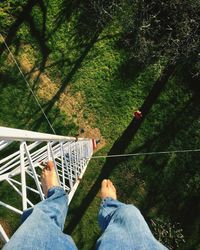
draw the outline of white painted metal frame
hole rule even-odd
[[[0,239],[4,242],[2,243],[6,243],[10,240],[9,239],[2,226],[1,225],[0,223]]]
[[[39,173],[41,172],[42,167],[42,163],[52,159],[56,167],[57,176],[60,184],[69,195],[69,204],[87,167],[89,161],[93,153],[93,144],[91,139],[77,139],[74,137],[68,137],[34,132],[23,130],[0,127],[0,182],[7,182],[12,189],[18,194],[22,201],[21,207],[17,207],[7,204],[3,201],[0,200],[0,205],[10,210],[19,214],[22,214],[25,209],[34,206],[34,202],[31,199],[30,193],[37,195],[42,200],[45,198],[42,190]],[[8,242],[8,237],[0,224],[0,238],[2,238],[4,242]],[[29,179],[34,180],[34,185],[27,184]],[[3,194],[4,190],[0,190]]]

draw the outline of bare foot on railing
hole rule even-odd
[[[54,164],[52,161],[48,161],[44,167],[42,171],[41,178],[41,180],[43,191],[45,195],[46,198],[47,196],[48,191],[51,187],[56,186],[60,186],[58,181],[55,169]]]
[[[116,189],[112,182],[108,179],[108,180],[105,179],[102,181],[100,195],[102,199],[110,197],[110,198],[117,199],[116,190]]]

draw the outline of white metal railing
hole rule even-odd
[[[52,160],[54,163],[58,179],[61,185],[68,194],[70,202],[75,192],[86,169],[93,152],[94,141],[91,139],[78,139],[74,137],[68,137],[34,132],[23,130],[0,127],[0,182],[7,182],[11,188],[15,191],[15,194],[19,196],[22,201],[19,208],[19,204],[15,206],[8,204],[0,199],[0,205],[21,215],[26,208],[34,206],[33,194],[39,197],[40,201],[44,199],[44,195],[42,189],[40,179],[40,175],[42,167],[42,163],[48,160]],[[0,224],[0,236],[4,242],[8,242],[8,237]],[[31,179],[35,183],[33,184],[29,184]],[[1,194],[5,190],[0,190]]]
[[[7,243],[9,240],[9,239],[2,226],[1,225],[0,223],[0,239],[1,239],[3,243]]]

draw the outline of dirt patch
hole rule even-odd
[[[10,238],[12,234],[12,230],[9,224],[5,221],[1,219],[0,220],[0,224],[3,228],[3,229],[9,238]],[[0,249],[2,249],[4,245],[3,240],[3,238],[2,240],[0,236]]]
[[[101,135],[100,130],[96,127],[92,127],[95,123],[95,117],[91,114],[87,114],[87,118],[85,118],[85,108],[84,110],[85,99],[83,95],[79,92],[72,94],[70,84],[62,94],[56,104],[57,104],[61,111],[67,114],[67,116],[73,120],[79,127],[79,137],[88,138],[93,138],[101,140],[98,145],[98,149],[104,147],[106,143],[105,139]],[[33,82],[37,80],[39,84],[38,85],[37,94],[42,98],[48,101],[52,99],[58,90],[60,85],[51,81],[49,77],[45,74],[36,69],[31,73],[33,66],[28,58],[27,54],[23,54],[20,60],[21,67],[25,73],[29,73],[30,78]]]
[[[36,67],[32,73],[31,71],[33,67],[33,66],[28,59],[26,54],[23,54],[21,57],[20,64],[23,70],[26,74],[29,74],[30,80],[33,82],[38,81],[39,85],[38,92],[39,96],[45,99],[46,100],[51,100],[57,91],[58,89],[58,84],[52,82],[46,74],[40,72]]]
[[[68,86],[65,91],[61,96],[58,103],[59,108],[69,116],[67,117],[73,118],[73,119],[77,125],[78,124],[80,128],[79,131],[79,137],[100,139],[100,144],[98,144],[98,149],[102,148],[105,144],[105,140],[101,135],[100,130],[97,128],[91,128],[90,124],[95,124],[95,117],[90,114],[89,114],[87,119],[84,118],[84,106],[85,100],[83,96],[82,96],[80,92],[78,92],[73,95],[69,94],[71,93],[70,86]]]
[[[8,237],[11,237],[12,233],[12,231],[10,225],[4,220],[0,219],[0,225],[2,226]]]

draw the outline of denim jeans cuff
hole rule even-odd
[[[66,194],[66,193],[62,187],[58,186],[54,186],[52,187],[48,190],[47,197],[48,198],[52,196],[56,191],[60,192],[62,195],[62,193]]]
[[[116,200],[110,197],[107,197],[103,199],[102,198],[101,205],[105,205],[105,204],[110,201],[114,201]]]

